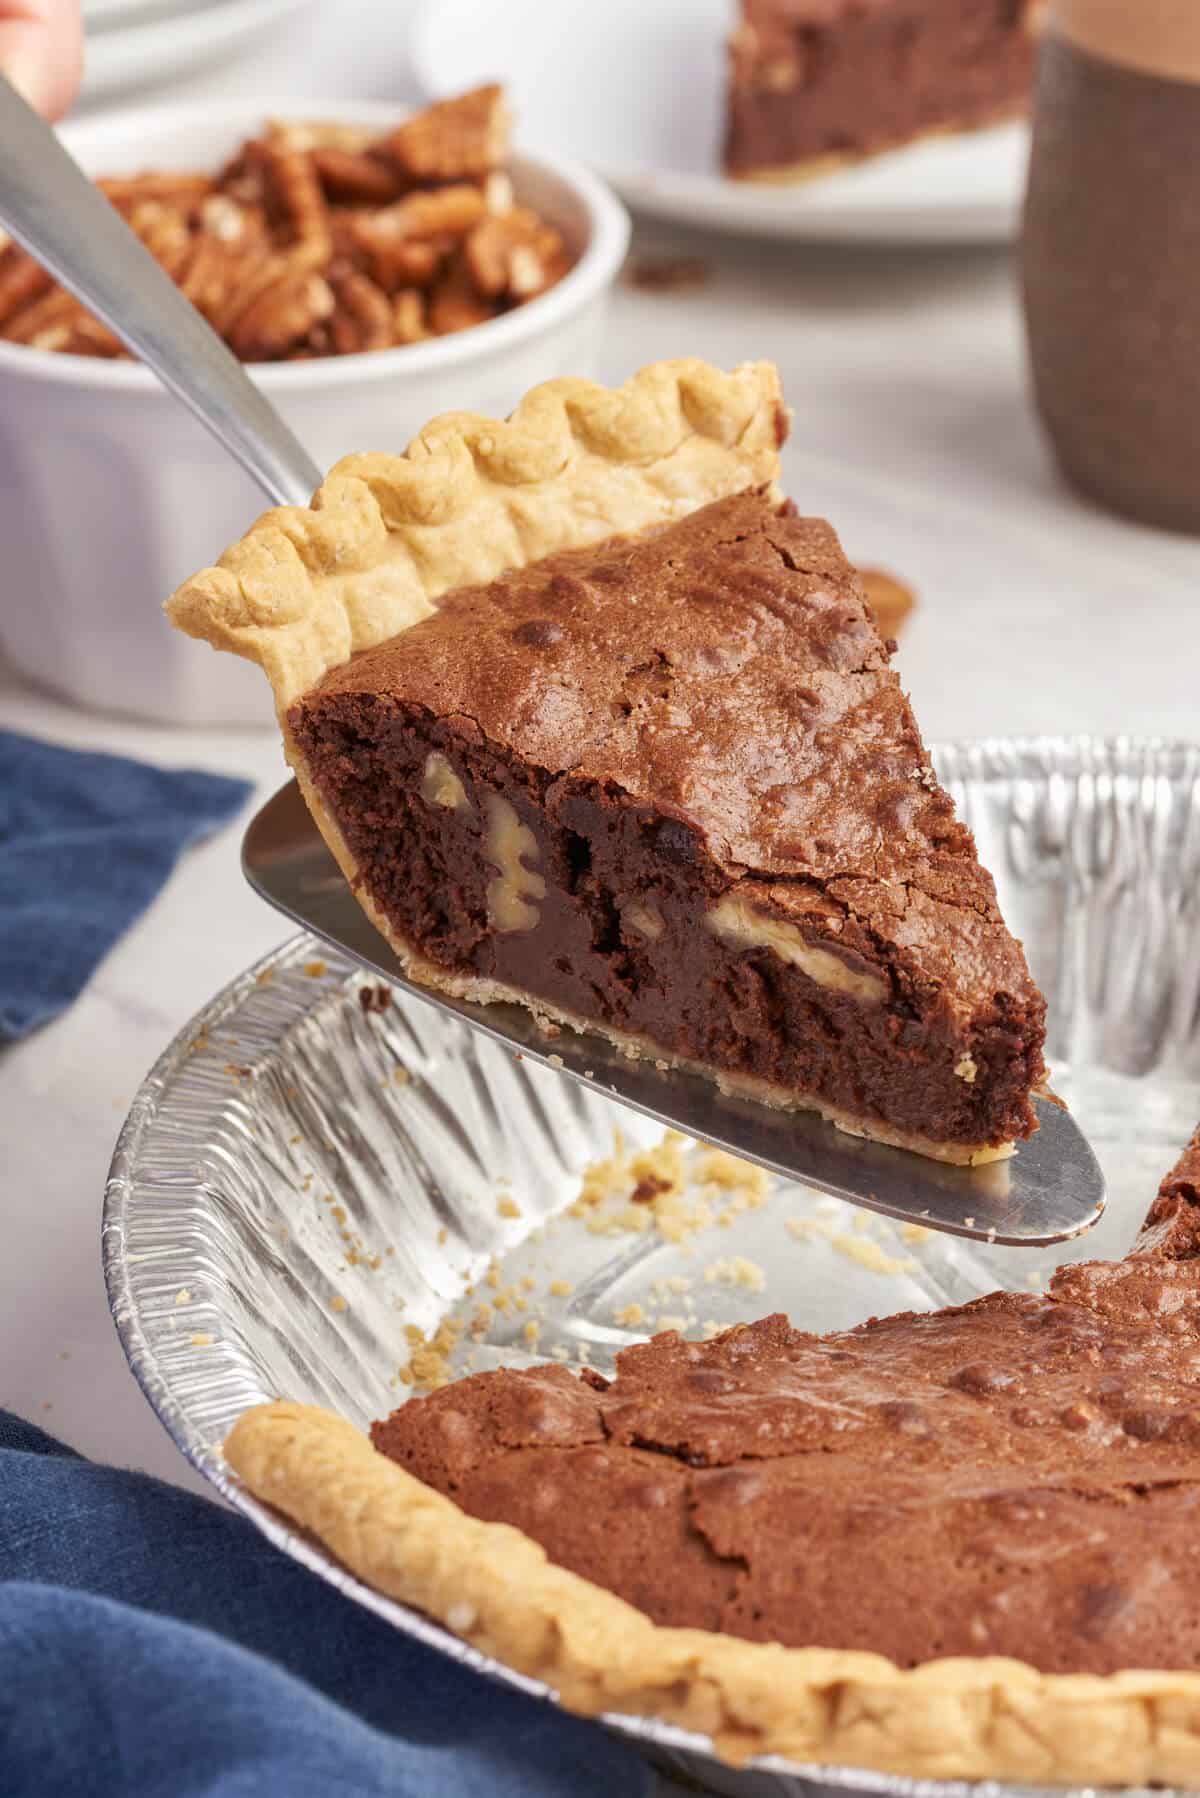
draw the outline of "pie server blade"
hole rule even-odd
[[[783,1177],[894,1218],[985,1242],[1036,1247],[1067,1240],[1092,1227],[1103,1213],[1105,1182],[1092,1148],[1069,1114],[1048,1100],[1034,1099],[1041,1128],[1009,1159],[972,1169],[949,1166],[843,1132],[808,1112],[782,1112],[722,1092],[706,1077],[629,1058],[601,1037],[566,1031],[549,1038],[526,1009],[514,1004],[478,1005],[427,989],[406,978],[393,951],[363,913],[314,824],[294,781],[269,800],[249,825],[243,842],[242,867],[251,886],[270,905],[391,984],[476,1028],[524,1057],[589,1084],[662,1123],[762,1166]]]

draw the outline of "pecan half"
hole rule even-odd
[[[498,84],[490,84],[436,104],[401,125],[377,144],[410,180],[425,182],[480,178],[499,165],[507,156],[511,119],[502,89]]]
[[[149,172],[133,177],[103,177],[96,183],[116,209],[126,212],[137,204],[156,201],[183,212],[201,203],[216,187],[216,180],[208,175],[169,171],[165,172]]]
[[[478,186],[462,183],[427,192],[416,192],[375,214],[372,223],[376,233],[390,233],[398,237],[425,239],[442,236],[461,237],[484,218],[486,210],[484,195]]]
[[[386,205],[398,198],[403,190],[403,183],[397,171],[380,158],[363,152],[351,152],[333,145],[312,149],[310,158],[326,198],[333,203],[368,206]]]
[[[306,338],[315,324],[331,317],[336,307],[334,295],[324,277],[309,270],[290,271],[259,294],[237,320],[229,334],[231,346],[244,361],[276,360]]]
[[[41,348],[62,348],[59,332],[64,339],[84,310],[75,298],[64,290],[55,287],[43,293],[9,319],[5,334],[11,341]]]
[[[258,173],[261,186],[261,203],[282,247],[298,253],[308,268],[316,268],[329,259],[332,248],[327,209],[319,178],[307,152],[285,149],[271,142],[256,139],[246,145],[242,156],[247,173]]]
[[[376,283],[387,293],[394,293],[404,288],[431,285],[439,274],[455,243],[455,238],[445,234],[427,240],[403,236],[390,216],[376,214],[357,218],[350,230],[350,258],[362,265]]]
[[[525,298],[546,288],[556,277],[563,258],[562,238],[528,209],[515,207],[506,214],[486,218],[468,234],[463,248],[468,271],[479,292],[489,297],[511,296]]]
[[[393,341],[393,313],[389,297],[364,274],[350,266],[334,264],[330,269],[328,279],[337,307],[328,324],[333,349],[342,354],[360,351],[373,351],[390,347]]]
[[[423,340],[430,335],[426,325],[424,296],[419,290],[411,289],[394,294],[391,300],[394,338],[397,344],[409,344]]]
[[[428,302],[428,319],[430,328],[435,335],[451,334],[485,322],[494,317],[494,308],[477,293],[463,259],[456,258],[442,281],[431,291]]]
[[[268,141],[282,149],[309,152],[322,148],[332,148],[355,154],[364,152],[374,141],[377,135],[370,127],[329,121],[276,120],[269,121],[267,133]]]

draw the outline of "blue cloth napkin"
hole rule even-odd
[[[626,1745],[600,1729],[496,1684],[410,1640],[272,1548],[245,1519],[151,1478],[90,1463],[31,1426],[0,1410],[0,1792],[7,1798],[618,1798],[651,1798],[653,1774]]]
[[[233,816],[251,789],[246,782],[190,770],[164,770],[112,755],[74,751],[0,730],[0,1042],[17,1039],[59,1014],[80,994],[97,965],[161,889],[181,852]]]

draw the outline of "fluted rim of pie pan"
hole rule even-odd
[[[556,285],[508,313],[448,336],[383,350],[321,357],[303,363],[269,362],[243,364],[250,378],[267,393],[314,392],[330,385],[351,384],[404,375],[416,380],[483,358],[500,358],[573,317],[614,284],[627,250],[632,226],[625,208],[602,178],[573,160],[516,143],[509,162],[515,173],[545,174],[570,192],[583,213],[585,236],[575,264]],[[62,129],[63,144],[89,169],[111,159],[104,143],[157,142],[170,127],[179,132],[210,126],[216,135],[225,127],[246,133],[272,118],[330,120],[351,125],[395,125],[414,109],[382,102],[269,97],[265,99],[144,107],[72,122]],[[102,391],[160,395],[164,404],[177,405],[149,368],[133,360],[97,358],[0,341],[0,377],[60,383]],[[138,163],[136,150],[113,150],[111,160]]]
[[[140,1148],[164,1098],[198,1038],[216,1030],[247,1001],[271,970],[298,958],[301,935],[263,957],[219,993],[173,1040],[143,1082],[118,1140],[106,1188],[102,1228],[102,1260],[110,1307],[124,1352],[145,1395],[181,1452],[222,1494],[282,1550],[403,1631],[465,1665],[524,1692],[554,1700],[551,1689],[486,1656],[427,1617],[374,1591],[355,1578],[317,1543],[290,1527],[283,1517],[251,1497],[234,1476],[165,1373],[138,1316],[127,1254],[130,1211],[135,1205]],[[728,1779],[757,1776],[780,1780],[780,1794],[814,1783],[893,1798],[1029,1798],[1095,1790],[1091,1787],[1035,1786],[996,1780],[938,1780],[839,1764],[802,1764],[771,1755],[757,1756],[735,1772],[717,1758],[708,1738],[646,1716],[608,1713],[600,1720],[640,1743],[647,1752],[694,1771],[703,1762]],[[933,747],[940,776],[949,784],[1010,778],[1033,766],[1082,774],[1144,779],[1151,763],[1178,760],[1193,779],[1200,778],[1200,745],[1149,737],[1045,737],[959,741]],[[357,966],[316,944],[334,977],[348,980]],[[236,1392],[242,1376],[230,1369],[224,1376],[227,1392]],[[244,1395],[246,1405],[262,1396],[257,1389]]]

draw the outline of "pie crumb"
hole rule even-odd
[[[652,1289],[656,1296],[661,1296],[666,1293],[685,1294],[689,1292],[693,1283],[690,1277],[681,1275],[659,1277],[652,1282]]]
[[[451,1358],[465,1328],[462,1321],[452,1316],[442,1320],[433,1336],[427,1339],[418,1326],[406,1325],[405,1335],[412,1346],[411,1358],[398,1370],[401,1380],[419,1390],[431,1391],[448,1384],[452,1377]]]
[[[329,1302],[330,1309],[336,1312],[345,1312],[348,1308],[348,1301],[341,1294],[332,1296]]]
[[[667,1313],[661,1313],[656,1320],[656,1326],[659,1331],[675,1331],[682,1335],[688,1329],[688,1319],[682,1315]]]
[[[873,1238],[842,1234],[832,1237],[832,1247],[870,1271],[886,1275],[896,1275],[910,1271],[917,1265],[913,1257],[897,1257],[890,1254]]]
[[[765,1169],[734,1156],[725,1150],[709,1149],[697,1157],[696,1171],[699,1181],[743,1194],[755,1204],[761,1204],[769,1191],[769,1177]]]
[[[174,1302],[177,1307],[191,1302],[192,1294],[189,1288],[183,1287],[179,1291],[175,1296]]]
[[[765,1272],[761,1266],[742,1255],[712,1262],[704,1271],[705,1284],[725,1284],[759,1292],[765,1290],[767,1283]]]
[[[509,1195],[505,1194],[500,1197],[497,1206],[498,1215],[505,1219],[516,1219],[521,1217],[521,1211],[515,1200]]]
[[[796,1240],[806,1242],[817,1240],[833,1241],[838,1235],[836,1228],[828,1217],[815,1217],[804,1218],[790,1217],[785,1220],[785,1227]]]

